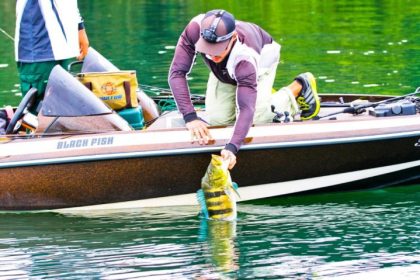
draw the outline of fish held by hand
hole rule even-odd
[[[228,162],[223,160],[221,156],[213,154],[211,161],[201,182],[201,188],[197,193],[197,197],[204,217],[213,220],[229,220],[227,221],[235,220],[237,216],[236,203],[238,194],[236,184],[232,182],[230,174],[228,170]]]

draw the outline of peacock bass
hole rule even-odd
[[[223,161],[222,157],[218,155],[212,155],[211,161],[201,182],[201,188],[197,193],[197,197],[200,204],[202,213],[205,218],[213,220],[235,220],[237,216],[236,207],[236,198],[235,194],[239,196],[236,190],[238,186],[232,182],[230,174],[228,170],[228,163]]]

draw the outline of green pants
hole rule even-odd
[[[34,105],[30,110],[32,113],[37,114],[37,109],[39,102],[43,99],[45,91],[49,76],[54,66],[59,65],[66,69],[70,63],[74,59],[65,59],[67,60],[54,61],[38,62],[30,63],[18,62],[17,65],[21,86],[21,91],[24,97],[31,88],[35,88],[38,90],[37,97],[36,101]]]

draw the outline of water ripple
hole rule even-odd
[[[117,213],[86,213],[82,215],[34,214],[0,214],[4,227],[0,227],[0,279],[137,279],[141,278],[156,279],[208,279],[303,278],[307,279],[336,277],[342,280],[351,276],[376,275],[382,271],[398,271],[411,277],[420,262],[419,238],[420,234],[420,205],[419,201],[420,186],[373,191],[276,199],[250,204],[239,204],[238,222],[209,222],[198,219],[197,207],[164,208]]]

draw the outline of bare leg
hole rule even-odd
[[[298,97],[302,89],[302,85],[298,82],[295,79],[292,83],[287,86],[287,88],[289,88],[295,97]]]

